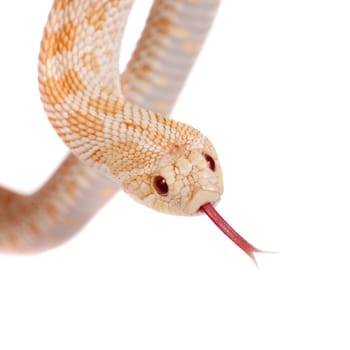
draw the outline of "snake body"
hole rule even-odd
[[[219,0],[155,0],[142,35],[124,73],[120,75],[118,62],[122,35],[133,0],[55,0],[44,31],[39,58],[39,84],[42,101],[49,120],[59,136],[69,148],[71,153],[44,186],[33,195],[22,195],[4,188],[0,188],[0,250],[7,252],[36,252],[57,246],[71,237],[121,188],[140,202],[158,211],[179,215],[193,215],[204,212],[210,216],[226,234],[238,244],[252,257],[257,250],[231,229],[225,232],[223,219],[217,216],[213,206],[218,202],[223,191],[222,173],[216,152],[209,139],[196,129],[186,124],[167,118],[173,106],[211,25],[219,4]]]

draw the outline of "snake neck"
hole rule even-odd
[[[40,56],[39,81],[42,100],[50,121],[58,134],[76,156],[87,164],[97,168],[118,182],[122,181],[125,177],[143,172],[152,172],[167,155],[177,148],[190,147],[201,139],[201,134],[190,126],[170,120],[164,116],[144,109],[125,100],[121,94],[118,64],[121,37],[132,2],[128,0],[120,1],[57,1],[50,15],[42,42]]]

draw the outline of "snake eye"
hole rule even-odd
[[[207,162],[208,167],[213,171],[215,171],[216,167],[214,159],[209,155],[206,153],[203,154],[204,157]]]
[[[163,196],[167,195],[169,190],[168,187],[167,183],[164,177],[160,176],[156,176],[153,180],[153,185],[155,189],[159,195]]]

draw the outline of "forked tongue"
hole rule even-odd
[[[225,235],[229,238],[247,254],[253,261],[257,265],[256,259],[255,258],[254,253],[263,253],[265,252],[256,248],[247,241],[228,224],[221,216],[216,210],[212,204],[206,203],[200,207],[200,210],[206,214],[220,229]]]

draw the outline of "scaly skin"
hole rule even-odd
[[[170,120],[165,117],[170,112],[191,67],[197,55],[216,12],[219,0],[155,1],[145,29],[125,73],[120,79],[118,64],[120,44],[127,16],[132,2],[128,0],[56,0],[53,5],[44,34],[40,55],[39,72],[40,91],[45,110],[54,128],[72,152],[47,183],[36,193],[25,196],[0,187],[0,250],[7,252],[35,252],[54,247],[72,237],[113,195],[121,187],[141,202],[157,210],[174,214],[189,215],[196,214],[203,203],[217,201],[223,191],[221,172],[216,153],[209,140],[193,127]],[[168,194],[159,194],[153,180],[158,176],[165,178],[168,186]],[[207,155],[211,156],[215,163],[214,172],[209,166]]]
[[[215,151],[209,140],[197,130],[187,125],[169,119],[158,113],[144,109],[127,101],[122,95],[117,69],[113,70],[114,64],[118,59],[123,28],[131,5],[130,1],[79,1],[70,2],[58,10],[54,7],[45,30],[40,57],[39,81],[42,100],[50,121],[60,137],[77,157],[122,185],[123,189],[144,204],[157,210],[173,214],[191,215],[197,212],[204,203],[217,201],[222,192],[222,180],[220,168]],[[168,187],[168,196],[161,195],[155,190],[153,180],[157,176],[165,177]],[[164,19],[155,24],[162,27],[165,36],[169,35],[169,24]],[[215,171],[210,170],[204,155],[209,155],[215,160]]]

